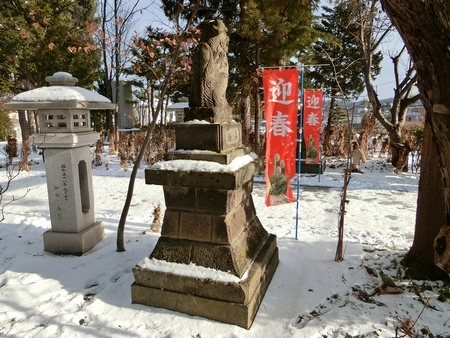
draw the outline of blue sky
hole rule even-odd
[[[386,42],[382,44],[381,49],[383,53],[382,69],[380,73],[374,83],[375,87],[380,99],[389,98],[393,96],[393,89],[395,85],[394,69],[393,64],[391,57],[397,55],[403,47],[405,45],[396,31],[394,31],[389,39],[386,39]],[[401,77],[405,74],[406,70],[405,70],[408,65],[409,59],[407,51],[404,51],[401,58],[399,70]]]
[[[403,46],[403,42],[397,33],[393,32],[391,36],[382,44],[381,49],[384,55],[381,73],[379,74],[374,82],[376,90],[380,99],[392,98],[393,94],[393,89],[395,85],[393,64],[390,56],[397,54]],[[160,1],[155,1],[149,8],[142,13],[142,18],[138,12],[135,17],[138,28],[143,30],[148,25],[164,26],[165,17],[160,7]],[[403,65],[407,64],[408,56],[405,51],[402,60]],[[400,71],[400,75],[404,75],[404,67],[401,67]],[[363,92],[362,99],[366,96]]]

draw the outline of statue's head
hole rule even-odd
[[[201,24],[200,27],[202,31],[202,35],[201,40],[202,42],[206,42],[210,40],[210,39],[214,37],[222,34],[226,34],[228,30],[222,20],[218,19],[207,21],[206,21]]]

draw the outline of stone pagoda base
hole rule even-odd
[[[267,233],[258,219],[251,194],[253,187],[253,175],[257,166],[257,161],[252,161],[233,171],[221,171],[213,172],[192,170],[187,171],[165,164],[166,169],[146,169],[145,174],[146,183],[163,185],[166,207],[160,237],[150,257],[162,261],[187,265],[192,263],[202,267],[215,269],[235,276],[240,281],[235,283],[225,283],[180,275],[175,275],[136,266],[132,269],[136,280],[132,287],[132,302],[136,303],[169,309],[193,315],[197,315],[247,328],[251,325],[264,295],[278,264],[278,251],[275,236]]]
[[[251,326],[278,264],[278,249],[276,245],[276,239],[275,235],[269,235],[254,261],[249,268],[247,277],[239,282],[235,283],[215,281],[208,279],[198,278],[156,271],[136,266],[132,268],[135,279],[131,290],[132,302],[140,304],[172,310],[192,315],[199,316],[249,329]]]

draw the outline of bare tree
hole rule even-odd
[[[102,48],[103,70],[103,82],[105,95],[111,100],[116,102],[116,107],[114,112],[108,112],[107,123],[110,130],[110,145],[109,149],[110,153],[115,153],[118,141],[118,103],[120,99],[119,82],[124,69],[130,58],[130,47],[133,40],[134,29],[136,25],[135,15],[142,12],[152,4],[145,4],[145,6],[140,6],[140,0],[130,3],[125,0],[103,0],[98,4],[101,11],[101,27],[97,33],[97,38]],[[116,82],[115,92],[112,91],[112,81]]]
[[[416,87],[418,75],[411,61],[409,61],[405,76],[401,79],[399,70],[401,57],[407,46],[404,46],[400,52],[396,56],[392,56],[391,58],[394,65],[394,75],[395,83],[393,101],[390,110],[390,121],[379,111],[373,111],[377,119],[388,132],[391,140],[392,164],[398,168],[398,170],[407,170],[407,161],[403,160],[408,157],[409,149],[405,143],[402,135],[402,131],[405,126],[407,111],[412,104],[418,101],[420,97],[418,93],[413,93]]]
[[[134,189],[134,185],[138,169],[146,150],[147,146],[151,140],[151,136],[157,122],[157,118],[162,112],[164,104],[164,98],[175,73],[176,69],[175,65],[177,64],[180,54],[183,48],[188,48],[187,39],[190,35],[189,33],[192,29],[192,18],[195,17],[201,3],[199,2],[193,10],[194,15],[189,20],[186,21],[183,27],[181,26],[180,19],[180,13],[182,9],[180,7],[178,14],[174,13],[173,22],[175,26],[175,30],[176,34],[171,35],[173,46],[171,54],[167,56],[168,59],[166,72],[158,90],[158,101],[153,119],[147,130],[146,135],[139,153],[134,164],[130,179],[129,185],[125,202],[122,212],[118,227],[117,236],[117,251],[121,252],[125,251],[124,240],[124,234],[125,224],[128,213],[130,207]]]
[[[22,165],[16,166],[12,164],[6,164],[5,167],[6,182],[0,185],[0,223],[5,219],[5,207],[12,203],[25,197],[31,189],[27,188],[25,193],[19,197],[12,195],[11,199],[7,202],[3,203],[4,194],[8,191],[11,186],[12,181],[19,175],[22,170]]]
[[[347,155],[346,166],[344,170],[344,182],[342,190],[339,213],[338,220],[338,242],[335,257],[335,262],[341,262],[344,258],[344,244],[343,246],[345,218],[347,199],[347,189],[351,179],[351,149],[349,145],[347,148]],[[341,79],[340,72],[345,73],[347,70],[352,68],[352,63],[348,64],[344,70],[339,64],[340,70],[338,70],[338,66],[330,55],[326,51],[322,51],[328,56],[329,63],[332,69],[332,73],[334,76],[332,79],[336,86],[336,92],[341,93],[341,99],[343,103],[346,114],[346,121],[348,134],[346,142],[350,145],[351,141],[353,125],[353,115],[355,107],[350,110],[348,106],[349,97],[345,95],[346,91],[342,86],[340,79]]]
[[[389,133],[391,140],[392,162],[394,166],[398,166],[398,162],[403,152],[403,158],[407,155],[403,138],[401,133],[405,123],[406,113],[409,106],[420,99],[418,94],[413,95],[413,88],[416,84],[417,78],[415,74],[415,68],[410,64],[405,77],[401,79],[399,73],[399,61],[404,49],[397,55],[392,58],[394,65],[395,83],[393,104],[390,110],[391,118],[389,121],[383,114],[383,109],[374,85],[374,79],[371,71],[375,54],[394,28],[390,20],[381,9],[381,5],[380,0],[373,0],[367,1],[359,0],[355,0],[356,8],[356,13],[355,20],[358,20],[359,30],[355,37],[359,43],[364,56],[364,75],[366,90],[374,115],[387,131]],[[407,168],[407,163],[403,163],[399,166]]]

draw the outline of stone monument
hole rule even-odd
[[[145,183],[163,185],[166,208],[160,237],[149,258],[158,262],[177,263],[215,269],[235,278],[233,281],[218,281],[189,274],[164,272],[156,266],[147,266],[143,262],[133,267],[135,281],[132,286],[132,302],[152,306],[165,308],[240,326],[249,329],[278,264],[278,250],[275,236],[266,232],[257,216],[251,194],[253,187],[253,176],[257,165],[255,160],[241,144],[241,124],[232,121],[231,110],[225,96],[228,77],[227,44],[226,28],[220,20],[202,23],[202,39],[194,53],[193,73],[189,107],[185,111],[185,122],[176,125],[176,149],[165,154],[165,162],[145,170]],[[178,160],[196,161],[200,169],[192,170],[183,169],[183,161]],[[202,163],[206,168],[211,161],[219,164],[220,170],[201,170]],[[236,167],[234,163],[241,160],[243,164]]]
[[[204,22],[200,27],[202,34],[200,42],[193,53],[192,76],[189,100],[189,107],[184,110],[184,121],[191,123],[177,124],[175,129],[176,141],[176,149],[181,151],[169,152],[165,154],[165,160],[184,159],[213,161],[223,164],[228,164],[236,157],[245,155],[248,151],[242,145],[242,125],[232,120],[232,110],[226,99],[226,91],[228,84],[228,44],[227,27],[219,20]],[[193,149],[214,152],[206,154],[201,152],[188,152]]]
[[[113,109],[114,105],[107,98],[89,90],[74,86],[79,81],[69,73],[59,72],[45,78],[52,86],[34,89],[17,95],[8,103],[3,106],[7,109],[28,109],[37,110],[40,130],[33,138],[33,143],[43,150],[46,172],[48,196],[52,229],[43,234],[44,250],[60,254],[68,254],[81,255],[93,248],[104,236],[104,224],[95,220],[90,146],[99,139],[99,133],[92,131],[90,120],[90,109]]]

